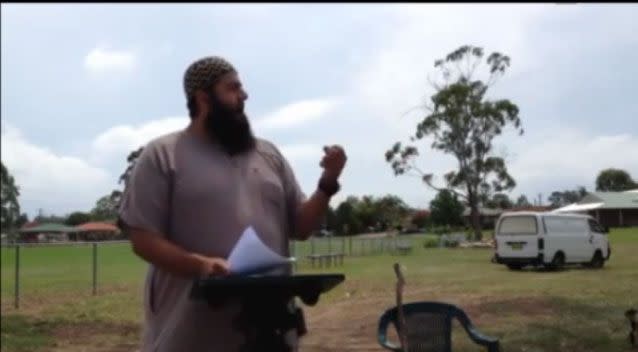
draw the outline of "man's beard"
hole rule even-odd
[[[251,129],[248,119],[242,109],[235,110],[228,107],[218,100],[215,96],[211,96],[209,101],[211,108],[206,120],[206,128],[209,135],[212,140],[220,144],[225,151],[231,155],[240,154],[251,150],[255,147],[256,141]]]

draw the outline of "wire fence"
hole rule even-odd
[[[2,310],[40,307],[83,297],[97,296],[101,293],[115,289],[136,289],[142,285],[147,264],[133,253],[129,241],[111,241],[107,242],[75,242],[4,244],[1,249],[1,302]],[[396,237],[381,236],[377,237],[338,237],[312,238],[306,241],[290,241],[290,256],[297,258],[293,270],[298,270],[309,263],[310,258],[338,256],[345,257],[371,256],[404,251],[418,244],[423,235],[404,235]]]

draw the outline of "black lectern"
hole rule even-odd
[[[341,274],[314,274],[316,275],[266,276],[253,275],[249,276],[231,276],[223,278],[210,278],[197,280],[194,284],[191,293],[191,299],[205,299],[213,309],[220,306],[228,299],[238,299],[242,302],[240,315],[234,323],[236,328],[244,333],[247,340],[241,351],[246,352],[265,351],[280,352],[287,352],[292,350],[285,340],[285,333],[292,329],[296,329],[300,337],[306,333],[302,310],[294,306],[294,298],[298,297],[307,305],[315,305],[318,301],[320,295],[330,290],[343,281],[346,277]]]

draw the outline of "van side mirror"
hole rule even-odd
[[[607,226],[603,226],[603,232],[606,234],[610,233],[609,232],[609,227]]]

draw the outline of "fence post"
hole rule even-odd
[[[97,254],[98,256],[97,248],[97,244],[95,241],[92,245],[92,251],[93,255],[92,256],[93,260],[92,271],[92,282],[93,290],[92,292],[94,296],[97,294]]]
[[[298,258],[296,256],[296,248],[295,243],[297,243],[293,240],[289,242],[289,250],[290,256],[295,258],[295,262],[294,260],[292,267],[293,269],[293,273],[296,271],[297,267]]]
[[[313,237],[315,236],[311,237],[311,255],[313,255],[314,257],[315,251],[315,237]]]
[[[349,255],[352,256],[352,240],[353,242],[351,235],[349,238]]]
[[[20,245],[18,244],[16,245],[15,262],[15,283],[14,302],[14,306],[17,310],[19,307],[20,285],[20,277],[19,273],[20,269]]]
[[[346,244],[345,240],[346,241],[345,237],[342,237],[342,241],[341,250],[341,254],[345,255],[346,251]]]
[[[328,254],[331,254],[332,252],[332,237],[329,237],[328,240]]]

